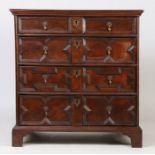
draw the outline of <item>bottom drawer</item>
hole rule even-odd
[[[22,125],[65,125],[76,126],[81,125],[85,126],[94,125],[115,126],[120,125],[129,125],[131,126],[136,125],[137,119],[137,101],[136,96],[86,96],[82,95],[74,96],[60,96],[32,95],[20,95],[19,98],[19,124]]]

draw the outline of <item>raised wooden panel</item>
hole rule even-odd
[[[18,26],[18,32],[21,33],[67,33],[68,31],[68,18],[66,17],[22,17],[18,18],[19,25]]]
[[[113,34],[135,34],[137,33],[136,22],[136,18],[132,18],[128,17],[124,18],[124,17],[115,18],[111,17],[105,17],[103,18],[86,18],[86,33],[96,33]]]
[[[19,110],[20,125],[71,125],[72,123],[72,101],[70,97],[60,96],[36,96],[32,95],[34,96],[21,96],[19,97],[20,105],[19,104],[20,112]]]
[[[19,38],[19,53],[18,58],[19,56],[19,62],[24,63],[67,63],[71,62],[71,54],[69,50],[67,52],[66,49],[67,45],[68,47],[69,38],[57,37],[52,37],[54,38],[48,37],[23,37]]]
[[[85,56],[85,57],[84,61],[87,63],[98,63],[113,64],[128,63],[128,64],[132,63],[136,63],[137,55],[137,44],[135,39],[131,38],[86,38],[85,41],[85,51],[83,57]]]
[[[85,67],[87,68],[83,68],[83,75],[85,79],[85,82],[83,87],[85,91],[91,91],[104,92],[108,92],[112,93],[117,92],[136,92],[136,72],[135,68],[125,67],[103,67],[98,68],[92,67]]]
[[[24,67],[20,67],[19,86],[20,87],[19,90],[23,92],[63,92],[70,91],[70,85],[69,72],[70,68],[56,67],[35,67],[29,66],[31,67],[26,67],[22,66]]]
[[[85,96],[87,97],[83,97],[84,111],[84,117],[83,115],[84,121],[84,125],[102,125],[106,126],[127,125],[135,125],[136,123],[136,118],[137,114],[136,109],[137,111],[137,101],[135,96]]]

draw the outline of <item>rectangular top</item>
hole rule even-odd
[[[54,16],[115,16],[113,17],[122,16],[129,16],[133,17],[140,16],[143,12],[143,10],[33,10],[17,9],[10,9],[10,11],[11,11],[13,15],[31,15],[29,16],[33,15],[38,16],[42,15],[49,16],[53,15]]]

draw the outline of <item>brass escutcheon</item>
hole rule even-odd
[[[80,105],[81,101],[80,99],[74,99],[74,105],[77,107]]]
[[[72,22],[74,27],[79,27],[80,25],[81,20],[79,19],[73,19]]]
[[[77,78],[81,75],[81,71],[79,70],[75,70],[74,69],[73,74],[75,77],[76,78]]]
[[[79,48],[80,46],[80,40],[73,40],[73,45],[75,48]]]

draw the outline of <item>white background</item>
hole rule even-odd
[[[155,4],[155,0],[75,0],[8,0],[4,0],[0,2],[0,153],[59,153],[141,153],[143,152],[148,153],[155,152],[155,135],[153,131],[155,130],[155,68]],[[125,145],[121,144],[117,145],[110,144],[112,145],[104,144],[100,143],[104,138],[111,141],[111,139],[107,138],[109,136],[103,136],[102,134],[98,134],[96,140],[94,136],[90,136],[90,140],[92,143],[88,140],[86,143],[80,144],[84,138],[79,138],[78,134],[69,139],[67,136],[55,134],[51,134],[51,140],[41,138],[44,142],[43,144],[39,143],[29,143],[25,144],[23,148],[11,148],[11,132],[12,128],[15,124],[15,61],[14,38],[14,28],[13,17],[9,10],[11,8],[43,9],[98,9],[102,10],[106,9],[143,9],[145,13],[141,16],[140,25],[140,124],[143,129],[144,137],[143,142],[145,147],[141,149],[131,149],[130,145]],[[52,140],[53,137],[58,140]],[[37,139],[37,134],[34,138]],[[66,140],[67,144],[64,144]]]

